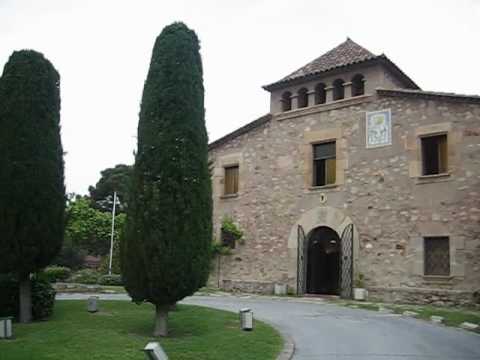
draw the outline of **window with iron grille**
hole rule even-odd
[[[240,166],[237,165],[233,166],[225,167],[224,191],[224,195],[233,195],[238,193],[239,171],[239,167]]]
[[[424,263],[425,267],[424,271],[425,275],[450,276],[450,258],[449,241],[449,237],[424,237]]]
[[[423,175],[433,175],[447,173],[447,137],[446,133],[441,135],[423,137],[421,138]]]
[[[335,184],[336,178],[336,144],[334,140],[333,142],[329,142],[317,144],[313,145],[313,186],[322,186],[330,184]]]

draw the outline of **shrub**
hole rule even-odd
[[[101,285],[106,285],[121,286],[123,285],[123,281],[122,280],[121,275],[116,274],[113,274],[109,275],[104,275],[100,276],[98,283]]]
[[[52,262],[54,265],[68,267],[71,269],[77,270],[81,268],[83,264],[85,256],[87,255],[87,252],[84,250],[74,246],[64,244],[60,252],[57,256]]]
[[[34,319],[45,319],[49,317],[53,314],[54,305],[56,292],[48,281],[37,279],[32,282],[32,314]]]
[[[50,282],[63,281],[67,279],[71,276],[71,269],[67,267],[57,266],[51,266],[46,268],[43,272],[43,274],[44,278]]]
[[[51,316],[53,312],[56,292],[55,291],[48,281],[38,276],[33,276],[31,283],[32,315],[34,320],[40,320],[45,319]],[[5,316],[13,316],[18,319],[19,313],[19,282],[13,275],[0,275],[0,317]]]
[[[99,273],[93,270],[89,269],[84,269],[77,272],[69,279],[71,282],[83,284],[97,284],[99,279],[100,275]]]

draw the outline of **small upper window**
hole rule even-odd
[[[424,275],[450,276],[450,262],[449,237],[424,237]]]
[[[364,86],[364,76],[360,74],[356,74],[352,79],[352,96],[357,96],[364,95],[365,91]]]
[[[281,98],[282,106],[282,111],[288,111],[292,109],[292,96],[291,92],[287,91],[282,94],[282,100]]]
[[[447,173],[448,166],[447,161],[447,137],[446,133],[441,135],[431,136],[421,138],[422,160],[422,165],[423,169],[422,174],[425,175],[431,175]]]
[[[336,178],[336,144],[334,140],[333,142],[329,142],[317,144],[313,145],[313,186],[322,186],[330,184],[335,184]]]
[[[326,88],[325,84],[321,83],[315,87],[315,104],[322,104],[326,102],[326,92],[325,88]]]
[[[233,195],[238,193],[239,173],[239,167],[240,166],[237,165],[233,166],[225,167],[224,191],[224,195]]]
[[[342,79],[338,79],[333,82],[333,99],[334,101],[344,99],[344,86],[343,88],[344,80]]]
[[[298,108],[308,107],[308,90],[305,88],[301,88],[298,92],[297,103],[298,101]]]

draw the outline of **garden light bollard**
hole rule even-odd
[[[168,360],[168,356],[167,356],[158,342],[149,342],[145,347],[143,350],[149,360]]]
[[[87,307],[88,312],[93,313],[98,311],[98,303],[99,297],[97,296],[91,296],[88,298]]]
[[[8,339],[12,338],[12,317],[2,317],[4,318],[0,318],[0,339]]]
[[[253,330],[253,313],[250,308],[244,308],[239,311],[240,319],[240,323],[241,329],[245,331],[249,331]]]

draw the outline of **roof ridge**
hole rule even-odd
[[[283,82],[332,69],[338,67],[355,63],[376,57],[376,55],[352,40],[348,36],[345,41],[291,73],[275,83]]]

